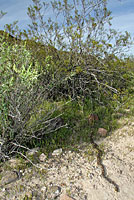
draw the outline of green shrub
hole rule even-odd
[[[16,153],[23,147],[25,150],[28,146],[32,146],[36,139],[36,144],[41,140],[42,136],[51,132],[55,130],[56,124],[58,119],[58,114],[54,116],[54,114],[58,108],[57,105],[48,102],[48,94],[50,89],[50,85],[53,85],[53,76],[49,79],[50,74],[52,75],[53,66],[51,62],[51,58],[48,56],[46,59],[44,68],[43,73],[41,67],[37,61],[33,59],[32,54],[27,50],[25,45],[10,44],[3,38],[0,39],[0,72],[1,76],[0,85],[0,135],[5,142],[2,147],[2,152],[5,157],[11,154]],[[43,86],[44,80],[45,77],[45,83]],[[43,80],[42,77],[42,72],[43,74]]]

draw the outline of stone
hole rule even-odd
[[[57,156],[61,154],[62,152],[62,148],[58,149],[57,149],[53,151],[52,156]]]
[[[16,173],[13,171],[8,171],[4,173],[4,175],[1,180],[1,185],[3,185],[3,186],[13,182],[18,179],[17,173]]]
[[[42,162],[44,162],[46,160],[47,156],[43,153],[39,156],[39,160]]]
[[[134,126],[134,122],[132,122],[131,125]]]
[[[3,145],[5,141],[0,137],[0,146],[2,146]]]
[[[73,199],[67,195],[66,194],[62,194],[60,197],[60,200],[75,200]]]
[[[39,148],[32,148],[34,149],[30,149],[27,153],[27,155],[32,156],[36,154],[38,152]]]
[[[97,132],[101,137],[105,137],[107,134],[107,130],[103,128],[99,128]]]

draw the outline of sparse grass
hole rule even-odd
[[[132,116],[134,112],[134,103],[132,98],[130,98],[129,102],[128,102],[121,107],[118,111],[114,111],[112,108],[105,106],[101,106],[97,105],[93,112],[92,108],[91,110],[91,106],[89,106],[90,102],[84,105],[82,110],[78,103],[74,102],[72,102],[64,107],[63,106],[64,111],[63,118],[69,125],[69,129],[61,129],[56,132],[52,134],[52,140],[50,136],[50,143],[48,139],[46,143],[49,145],[45,145],[47,151],[51,151],[57,148],[70,148],[72,145],[74,149],[75,144],[78,144],[82,142],[89,142],[90,144],[90,132],[92,131],[94,132],[94,136],[97,137],[96,133],[99,127],[102,127],[108,130],[108,132],[111,132],[116,129],[120,127],[120,124],[118,123],[118,119],[121,118]],[[88,123],[88,117],[92,112],[98,115],[99,119],[99,120],[92,128]],[[129,106],[130,112],[126,111],[129,103]]]
[[[89,162],[91,162],[95,159],[93,147],[90,148],[89,147],[85,153],[84,152],[85,157],[87,157]]]

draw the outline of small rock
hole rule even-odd
[[[3,141],[5,140],[1,138],[1,137],[0,135],[0,145],[3,145],[5,141]]]
[[[41,188],[41,192],[46,193],[47,189],[46,186],[44,186]]]
[[[40,148],[32,148],[34,149],[30,149],[27,153],[27,155],[31,156],[37,153],[39,149]]]
[[[134,122],[133,123],[132,121],[131,126],[134,126]]]
[[[17,158],[12,158],[8,161],[10,166],[10,167],[14,168],[19,165],[21,164],[21,160]]]
[[[67,195],[66,194],[62,194],[60,197],[60,200],[75,200],[73,199]]]
[[[15,181],[13,180],[17,180],[18,177],[17,174],[13,171],[9,171],[5,172],[5,173],[1,180],[1,185],[6,185]]]
[[[6,188],[4,188],[3,187],[2,192],[5,192],[6,190]]]
[[[89,177],[90,175],[90,179],[93,179],[94,175],[93,173],[90,173]]]
[[[101,136],[104,137],[107,135],[107,130],[103,128],[99,128],[97,133]]]
[[[43,153],[39,156],[39,160],[42,162],[44,162],[46,160],[47,156]]]
[[[61,154],[62,152],[62,148],[58,149],[57,149],[53,151],[52,156],[57,156]]]

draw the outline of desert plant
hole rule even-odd
[[[70,2],[67,0],[59,0],[41,3],[39,0],[33,0],[33,5],[28,7],[28,14],[32,22],[29,26],[28,32],[25,31],[25,36],[46,45],[50,45],[58,49],[53,54],[52,58],[54,63],[61,73],[58,75],[62,80],[55,88],[53,94],[57,95],[62,93],[66,96],[70,95],[73,98],[87,96],[99,101],[101,95],[107,93],[110,98],[113,93],[118,93],[118,89],[124,88],[126,79],[123,78],[124,72],[121,67],[123,63],[119,57],[123,55],[123,50],[125,51],[131,43],[129,32],[120,33],[111,28],[111,13],[107,8],[107,0],[74,0]],[[47,11],[48,7],[50,9],[54,17],[50,18],[45,17],[42,11]]]
[[[38,62],[34,61],[32,56],[30,52],[26,49],[25,45],[11,44],[5,41],[4,35],[0,43],[0,72],[1,76],[0,85],[0,136],[4,142],[1,148],[1,154],[0,159],[3,159],[9,156],[23,148],[27,149],[30,144],[32,147],[32,141],[36,139],[36,144],[40,141],[45,134],[48,134],[65,125],[59,121],[61,120],[58,112],[54,114],[59,109],[57,105],[48,102],[48,95],[50,88],[50,84],[53,88],[53,83],[54,77],[49,81],[50,72],[53,68],[53,66],[48,64],[51,58],[46,56],[46,68],[43,72],[46,79],[44,86],[43,87],[44,79],[42,85],[41,74],[42,70]]]
[[[50,2],[42,2],[39,0],[33,0],[33,5],[28,6],[28,15],[31,20],[31,24],[29,24],[27,31],[20,31],[22,38],[25,38],[30,45],[30,40],[38,42],[30,50],[39,62],[41,66],[44,65],[44,58],[41,45],[45,47],[44,55],[49,54],[52,58],[55,67],[55,71],[58,71],[57,75],[60,81],[55,86],[53,91],[51,90],[49,97],[56,99],[59,94],[60,97],[62,93],[64,97],[78,98],[76,97],[90,97],[95,100],[100,101],[102,94],[108,94],[104,96],[110,98],[114,93],[118,93],[118,91],[126,86],[125,84],[127,80],[123,76],[125,72],[122,68],[123,63],[119,56],[123,57],[123,52],[127,51],[128,48],[131,43],[129,32],[122,33],[118,32],[112,28],[111,21],[111,13],[107,8],[107,0],[74,0],[70,2],[67,0],[54,0]],[[14,35],[18,31],[18,26],[15,32],[15,26],[7,25],[6,27],[8,32]],[[45,16],[44,14],[49,9],[53,14],[51,18]],[[38,53],[38,57],[34,54],[35,48]]]

